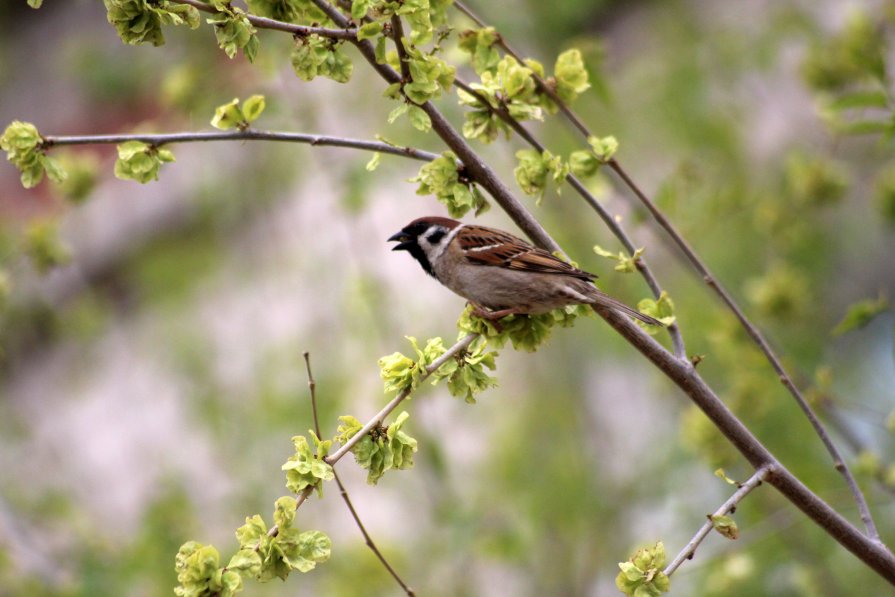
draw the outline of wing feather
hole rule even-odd
[[[471,264],[477,265],[502,267],[515,270],[568,276],[584,280],[594,280],[596,275],[579,269],[561,260],[543,249],[537,248],[523,240],[502,231],[481,226],[467,225],[457,237],[466,258]]]

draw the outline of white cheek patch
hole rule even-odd
[[[426,241],[427,246],[426,251],[430,259],[430,263],[434,263],[444,252],[459,232],[464,226],[460,225],[453,229],[450,233],[443,237],[438,245],[429,245],[428,241]]]

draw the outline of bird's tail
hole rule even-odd
[[[645,323],[656,326],[665,327],[665,324],[657,319],[642,313],[620,301],[609,296],[597,289],[598,294],[594,298],[593,304],[605,306],[620,311]]]

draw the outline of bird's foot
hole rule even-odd
[[[471,312],[471,315],[485,320],[490,322],[499,333],[503,330],[497,321],[510,315],[520,314],[520,311],[516,308],[501,309],[494,311],[484,309],[483,307],[475,303],[469,303],[473,308]]]

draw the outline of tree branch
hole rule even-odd
[[[140,133],[109,135],[53,136],[44,136],[44,145],[48,148],[55,146],[96,144],[116,144],[134,140],[157,146],[173,143],[223,141],[251,141],[256,140],[301,143],[313,146],[332,146],[349,148],[400,156],[422,161],[431,161],[439,157],[437,154],[414,148],[397,146],[382,142],[325,135],[259,130],[249,128],[244,130],[213,132],[195,132],[160,134],[144,134]]]
[[[622,336],[661,370],[699,406],[726,437],[756,469],[768,465],[767,481],[836,540],[891,583],[895,585],[895,557],[879,541],[868,538],[799,481],[764,447],[714,393],[688,362],[678,359],[623,315],[611,309],[597,307],[597,312]],[[430,117],[434,130],[462,161],[468,174],[493,196],[495,200],[533,242],[550,251],[561,250],[557,244],[526,209],[432,104],[428,102],[421,106]],[[372,67],[389,83],[400,82],[400,76],[390,66],[377,64],[372,44],[352,40]],[[325,0],[312,0],[338,25],[347,28],[348,19]],[[398,395],[382,412],[388,413],[409,395],[409,390]],[[327,459],[332,465],[350,449],[347,444]],[[452,349],[465,342],[471,342],[474,336],[468,336]],[[301,503],[311,491],[307,490],[299,498]],[[379,423],[377,414],[369,428]]]
[[[392,411],[412,393],[414,387],[408,387],[403,390],[375,415],[354,435],[334,453],[324,459],[328,464],[333,465],[349,452],[354,446],[358,442],[385,419]],[[457,355],[465,351],[472,342],[477,338],[479,334],[469,334],[456,343],[430,365],[425,370],[419,381],[420,384],[444,364]]]
[[[609,161],[609,165],[640,200],[685,256],[695,270],[701,274],[705,282],[737,318],[743,328],[765,356],[781,382],[785,386],[807,418],[833,460],[834,466],[843,477],[856,502],[859,514],[869,536],[876,541],[881,541],[865,497],[841,454],[816,414],[802,394],[761,332],[748,318],[729,293],[711,272],[679,232],[641,189],[634,182],[614,158]]]
[[[628,253],[633,256],[636,250],[635,245],[620,224],[590,192],[579,178],[570,173],[564,178],[570,185],[598,215],[610,231],[622,244]],[[469,94],[477,99],[481,104],[489,109],[506,123],[522,138],[537,151],[543,153],[546,149],[519,121],[512,117],[505,108],[492,106],[485,97],[462,80],[456,79],[455,84]],[[641,257],[636,262],[637,268],[657,300],[661,294],[662,288],[645,260]],[[676,356],[681,359],[686,360],[687,356],[684,342],[679,326],[676,322],[667,327]]]
[[[372,418],[353,436],[335,452],[323,459],[328,464],[333,467],[342,458],[366,435],[375,427],[379,425],[384,419],[389,414],[414,391],[415,387],[408,387],[396,396]],[[479,334],[469,334],[456,343],[437,359],[428,366],[419,380],[420,384],[439,368],[452,358],[466,350],[471,343],[477,338]],[[296,506],[296,511],[306,500],[317,486],[309,485],[298,496]],[[268,532],[268,536],[276,536],[278,532],[278,525],[273,525]],[[317,425],[316,416],[314,425]],[[319,430],[317,436],[320,437]]]
[[[457,156],[463,164],[467,173],[488,192],[521,230],[536,244],[552,252],[561,250],[559,246],[549,235],[531,214],[513,195],[508,188],[430,101],[420,106],[427,114],[432,122],[432,128]],[[401,76],[387,64],[377,64],[373,45],[367,40],[353,42],[368,62],[389,84],[401,82]],[[312,0],[316,6],[325,12],[330,19],[340,26],[347,26],[350,21],[326,0]]]
[[[891,584],[895,585],[895,556],[878,540],[864,534],[805,486],[787,469],[770,452],[726,406],[689,363],[674,358],[653,339],[622,314],[603,307],[595,307],[603,318],[649,360],[661,370],[702,410],[738,451],[758,470],[764,466],[768,467],[766,481],[776,489],[838,542],[877,572]]]
[[[713,514],[708,516],[708,520],[699,530],[685,547],[664,570],[665,575],[671,576],[685,560],[692,559],[697,548],[713,528],[712,517],[725,515],[734,511],[738,503],[743,499],[754,489],[761,484],[770,471],[770,465],[761,466],[745,483],[739,485],[737,491]]]
[[[282,31],[299,36],[305,36],[314,34],[329,38],[355,42],[357,40],[356,29],[348,27],[344,29],[332,29],[321,27],[314,27],[297,25],[264,17],[246,14],[246,17],[252,25],[258,28]],[[217,14],[221,12],[211,5],[199,0],[170,0],[176,3],[189,5],[201,11]]]
[[[375,544],[356,511],[345,487],[335,470],[333,470],[334,478],[340,490],[340,494],[357,526],[364,538],[366,544],[377,558],[409,597],[415,597],[414,591],[407,585],[390,564]],[[309,351],[303,353],[306,366],[311,404],[315,430],[318,437],[322,437],[318,416],[316,396],[316,383],[311,368]]]
[[[809,421],[833,460],[834,466],[842,475],[856,503],[859,514],[869,536],[879,544],[880,539],[866,499],[841,454],[815,413],[784,368],[779,359],[761,333],[751,322],[726,290],[720,284],[672,224],[631,178],[616,159],[612,157],[607,164],[643,204],[682,252],[693,267],[702,275],[704,280],[734,314],[750,337],[755,342]],[[537,86],[550,97],[579,132],[586,138],[593,136],[589,129],[541,77],[533,72],[532,76]],[[486,25],[461,1],[454,1],[457,8],[481,27]],[[510,47],[502,36],[498,34],[498,42],[503,49],[521,63],[522,59]]]
[[[401,19],[398,14],[394,14],[391,19],[392,33],[392,37],[395,44],[399,60],[401,75],[403,82],[407,83],[411,81],[411,76],[406,49],[403,43],[404,33]]]

